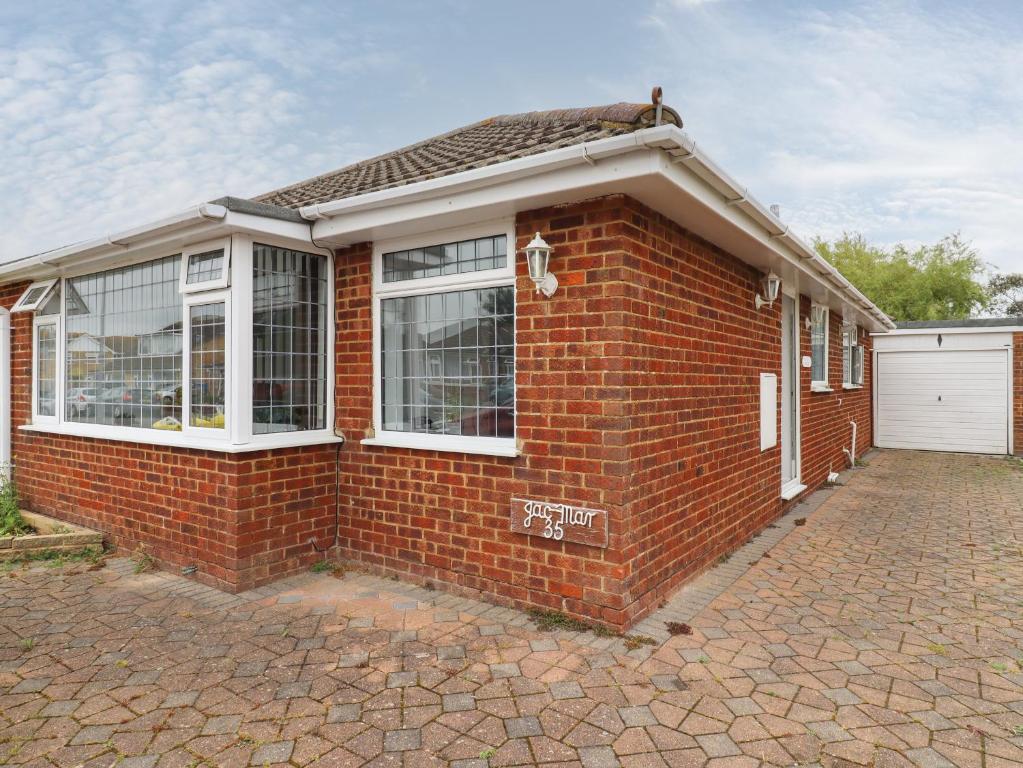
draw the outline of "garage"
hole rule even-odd
[[[1007,454],[1013,451],[1013,327],[994,324],[1010,322],[1014,327],[1019,321],[973,320],[957,324],[905,323],[895,331],[874,337],[875,401],[874,405],[875,445],[886,448],[994,454]]]

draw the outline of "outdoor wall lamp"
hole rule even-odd
[[[771,271],[761,281],[764,295],[763,297],[758,293],[755,298],[755,305],[758,310],[765,306],[772,306],[777,299],[780,291],[781,283],[781,278]]]
[[[542,293],[549,298],[555,293],[558,287],[558,279],[548,271],[549,258],[553,249],[541,236],[538,231],[534,238],[526,247],[524,251],[526,255],[530,278],[535,284],[537,293]]]

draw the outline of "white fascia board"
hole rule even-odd
[[[458,192],[463,192],[551,172],[560,168],[582,164],[590,165],[606,158],[670,142],[669,126],[658,127],[571,146],[424,181],[377,191],[338,200],[301,207],[298,212],[305,218],[311,220],[330,219],[338,216],[392,205],[399,200],[412,202]]]
[[[223,206],[204,203],[187,209],[179,213],[143,225],[47,252],[0,264],[0,279],[9,280],[32,277],[42,274],[61,275],[63,266],[101,259],[106,256],[115,257],[127,251],[135,244],[147,242],[203,222],[224,220],[228,210]]]
[[[519,175],[494,184],[453,189],[442,194],[395,199],[386,205],[375,205],[314,221],[313,236],[317,242],[327,242],[339,247],[361,242],[375,241],[430,231],[468,225],[487,220],[511,217],[519,212],[628,190],[636,181],[654,176],[659,165],[658,154],[648,150],[610,157],[594,165],[584,162],[560,164],[554,169],[539,175]]]
[[[698,150],[690,138],[675,126],[661,126],[479,169],[301,209],[303,216],[314,219],[314,239],[342,246],[510,215],[523,211],[617,192],[628,194],[679,222],[678,209],[683,201],[673,196],[665,181],[699,204],[703,211],[725,221],[773,257],[762,261],[788,262],[817,296],[836,310],[844,306],[867,328],[880,331],[895,324],[831,266]],[[732,252],[742,258],[749,253],[736,242]],[[710,234],[702,235],[718,243]]]
[[[894,323],[837,271],[709,159],[684,132],[674,126],[661,126],[426,181],[300,209],[303,216],[315,220],[314,237],[342,245],[415,231],[427,223],[450,225],[470,222],[473,217],[509,215],[521,210],[567,201],[573,193],[581,196],[612,192],[615,184],[622,185],[655,174],[674,176],[668,169],[681,167],[703,182],[711,194],[703,203],[734,223],[753,222],[762,231],[742,227],[783,259],[791,263],[817,288],[818,298],[837,297],[828,304],[844,305],[874,331],[894,327]],[[642,190],[619,188],[642,199]],[[651,155],[670,160],[666,163],[650,162]],[[729,215],[726,210],[741,212],[742,216]]]
[[[25,260],[0,265],[0,280],[6,281],[43,276],[67,276],[116,267],[146,259],[168,255],[195,243],[236,233],[246,233],[257,239],[260,235],[288,242],[295,247],[313,250],[309,224],[300,222],[288,221],[229,211],[221,205],[204,205],[189,209],[183,213],[104,238],[82,243]]]

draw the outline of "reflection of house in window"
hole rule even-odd
[[[138,338],[138,355],[143,356],[180,355],[183,350],[181,324],[180,322],[155,332],[146,334],[140,334]]]

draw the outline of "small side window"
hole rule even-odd
[[[847,387],[858,387],[863,385],[863,348],[859,343],[859,328],[855,325],[846,325],[843,330],[843,384]]]
[[[24,292],[12,308],[10,312],[36,311],[44,303],[51,293],[58,280],[55,278],[51,279],[32,283]]]
[[[811,376],[812,387],[826,388],[828,383],[828,338],[829,312],[827,307],[817,304],[812,304],[810,318],[812,371]]]
[[[182,253],[180,292],[187,293],[225,288],[229,285],[230,239],[198,244],[185,249]]]

